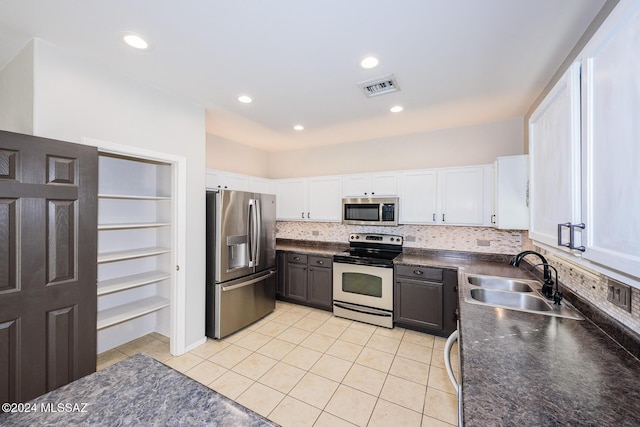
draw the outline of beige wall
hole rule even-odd
[[[503,121],[463,127],[439,130],[410,135],[384,138],[360,142],[270,153],[270,178],[282,178],[414,169],[471,165],[493,163],[496,157],[523,154],[523,118],[516,118]]]
[[[260,177],[269,178],[269,153],[265,151],[246,145],[234,142],[212,134],[207,134],[206,139],[206,167],[221,170]]]
[[[32,40],[6,65],[0,71],[0,129],[27,134],[33,134],[34,106],[33,72],[34,56],[34,44]]]

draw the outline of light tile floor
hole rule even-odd
[[[388,329],[335,317],[328,312],[278,301],[274,312],[252,325],[222,340],[211,340],[183,355],[174,358],[169,352],[168,338],[155,333],[150,334],[98,355],[98,370],[139,352],[144,352],[190,377],[285,427],[316,426],[402,426],[431,427],[457,425],[457,397],[447,377],[443,355],[445,339],[401,328]]]

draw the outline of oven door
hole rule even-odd
[[[333,296],[334,302],[341,302],[348,303],[385,310],[391,312],[393,309],[393,268],[377,267],[364,265],[333,262]]]

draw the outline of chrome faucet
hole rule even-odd
[[[551,273],[549,269],[550,266],[544,256],[537,252],[533,251],[523,251],[512,258],[510,262],[512,266],[518,267],[523,258],[528,255],[535,255],[539,257],[542,263],[535,266],[542,265],[544,266],[544,282],[541,291],[545,297],[550,298],[554,298],[553,287],[554,282],[551,277]],[[557,280],[557,273],[556,275],[556,282]]]

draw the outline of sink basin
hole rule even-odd
[[[541,285],[538,281],[513,278],[479,275],[469,275],[465,274],[461,281],[464,300],[469,303],[551,316],[567,318],[578,320],[585,319],[576,309],[564,300],[558,305],[553,304],[553,301],[547,300],[540,291]]]
[[[518,292],[533,292],[533,288],[527,283],[521,280],[489,276],[467,276],[469,284],[485,288],[495,289]]]
[[[508,308],[530,311],[552,311],[551,307],[547,302],[536,296],[529,293],[519,292],[506,292],[498,290],[476,288],[470,290],[470,295],[472,299],[488,304]]]

